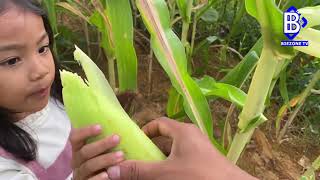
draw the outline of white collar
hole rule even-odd
[[[41,110],[32,114],[29,115],[23,119],[15,123],[15,124],[21,128],[25,129],[26,128],[30,129],[31,128],[33,129],[39,127],[46,120],[50,110],[51,98],[50,98],[47,105]]]

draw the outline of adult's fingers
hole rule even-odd
[[[164,174],[161,173],[166,173],[162,167],[166,167],[161,163],[163,162],[155,163],[151,163],[140,161],[125,161],[115,166],[111,167],[107,169],[107,173],[110,179],[111,180],[150,180],[155,179]]]
[[[170,138],[162,136],[157,137],[153,138],[152,139],[153,143],[168,157],[171,152],[172,147],[173,143],[173,140]]]
[[[84,162],[105,152],[118,145],[120,141],[120,137],[117,135],[113,135],[101,140],[86,145],[82,147],[79,151],[73,153],[76,158],[75,157],[76,162],[74,162],[76,167],[78,167]]]
[[[118,163],[119,163],[124,160],[124,156],[123,152],[117,151],[119,152],[115,152],[102,155],[99,156],[91,159],[81,165],[79,169],[79,172],[81,172],[81,176],[84,177],[88,177],[90,176],[98,171],[105,169]]]
[[[94,176],[94,177],[89,178],[88,180],[110,180],[108,176],[107,172],[103,172],[99,173],[99,174]]]
[[[177,138],[180,134],[180,131],[183,130],[183,126],[185,126],[185,123],[180,123],[175,121],[168,118],[163,117],[152,121],[143,127],[142,129],[146,134],[148,136],[151,138],[161,136],[165,136],[173,139]]]
[[[76,151],[80,149],[85,143],[88,138],[96,136],[100,134],[101,132],[101,126],[99,125],[92,125],[94,126],[90,126],[82,128],[78,128],[72,129],[71,135],[70,138],[70,143],[71,141],[73,151]]]

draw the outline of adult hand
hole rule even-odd
[[[124,161],[117,165],[109,168],[107,171],[108,175],[111,180],[210,180],[217,179],[221,180],[232,179],[255,179],[230,162],[214,148],[207,136],[206,136],[193,124],[180,123],[166,118],[162,118],[152,121],[143,128],[144,132],[151,138],[159,136],[165,136],[172,139],[172,143],[171,152],[169,156],[166,160],[159,162]]]

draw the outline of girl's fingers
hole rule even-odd
[[[114,135],[112,136],[111,136],[93,143],[85,145],[77,152],[75,152],[75,156],[77,161],[75,163],[79,166],[84,162],[103,153],[104,153],[109,150],[110,150],[119,144],[120,140],[120,138],[118,135]]]
[[[95,126],[84,127],[86,128],[72,129],[72,130],[70,138],[70,141],[72,145],[73,152],[74,152],[80,149],[85,143],[85,142],[88,138],[96,136],[100,134],[101,132],[101,126],[97,125],[93,125]]]
[[[89,180],[110,180],[107,173],[105,172],[101,172],[100,174],[96,175],[95,176],[88,179]]]
[[[83,178],[84,177],[88,177],[96,172],[107,168],[123,161],[124,160],[124,156],[123,152],[119,151],[118,152],[114,152],[105,154],[91,159],[86,162],[80,166],[79,170],[81,173]]]

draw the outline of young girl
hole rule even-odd
[[[0,180],[32,180],[36,179],[47,180],[80,179],[107,179],[107,174],[101,170],[117,163],[123,160],[123,152],[102,154],[119,144],[119,136],[112,136],[92,144],[85,145],[85,140],[89,137],[98,135],[100,130],[99,126],[94,126],[71,132],[71,124],[64,110],[62,99],[62,88],[59,73],[59,65],[52,54],[53,34],[50,27],[47,16],[36,0],[0,0],[0,124]],[[71,135],[72,149],[69,139],[70,133]]]

